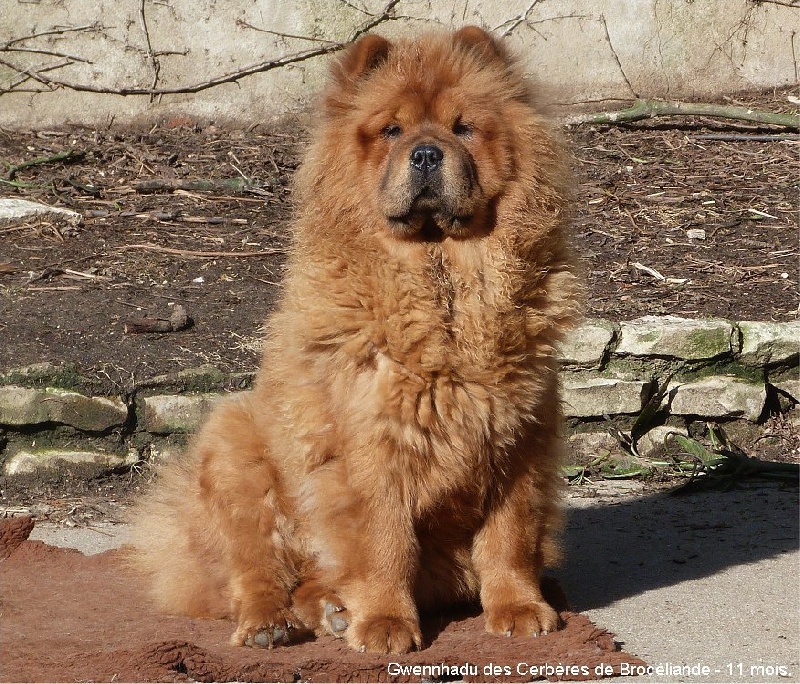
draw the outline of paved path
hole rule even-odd
[[[607,491],[597,498],[571,498],[566,541],[568,559],[558,575],[574,607],[588,614],[599,625],[609,627],[630,651],[654,666],[670,667],[670,672],[625,681],[675,682],[800,682],[800,553],[798,549],[798,491],[761,483],[741,490],[673,496],[664,493],[634,496],[621,490],[616,496]],[[692,668],[692,674],[685,674],[675,666]]]

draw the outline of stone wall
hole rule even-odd
[[[646,317],[626,322],[589,320],[566,340],[561,349],[563,396],[571,461],[581,463],[591,456],[588,437],[604,431],[609,421],[623,429],[633,421],[659,386],[667,389],[657,423],[684,429],[701,420],[755,427],[774,413],[791,411],[800,401],[800,377],[798,373],[798,348],[800,344],[800,323],[732,322],[720,319],[688,319],[673,317]],[[252,372],[226,376],[214,367],[206,366],[143,382],[123,396],[88,396],[80,392],[79,370],[43,364],[0,373],[0,462],[5,475],[14,476],[58,467],[62,463],[84,464],[96,470],[128,468],[182,447],[215,401],[225,393],[247,388],[252,380]]]

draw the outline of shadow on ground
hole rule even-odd
[[[799,546],[798,493],[796,488],[770,484],[753,484],[729,492],[709,491],[679,496],[662,493],[636,498],[620,498],[619,502],[593,504],[591,499],[573,499],[570,503],[564,547],[566,552],[565,562],[556,572],[574,609],[579,611],[605,607],[619,600],[653,590],[713,575],[733,566],[751,563],[797,550]]]

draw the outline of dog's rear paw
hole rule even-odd
[[[414,620],[392,616],[376,616],[351,624],[347,632],[347,641],[352,647],[361,652],[385,654],[403,654],[415,649],[422,649],[422,638],[418,623]]]
[[[544,635],[558,629],[560,625],[560,619],[556,611],[545,601],[526,604],[505,606],[486,611],[486,630],[491,633],[502,634],[509,636],[535,636]]]
[[[282,610],[272,619],[254,623],[250,622],[240,623],[231,638],[232,645],[260,648],[272,648],[276,646],[288,644],[299,639],[306,631],[301,621],[288,610]]]
[[[331,599],[326,602],[324,608],[324,619],[323,623],[331,634],[338,638],[343,638],[350,622],[350,617],[349,613],[339,601]]]

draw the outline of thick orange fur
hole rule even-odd
[[[137,509],[135,561],[151,576],[154,593],[164,610],[197,615],[230,616],[236,623],[234,644],[266,645],[288,641],[297,630],[331,631],[359,650],[400,653],[422,645],[418,611],[479,597],[491,633],[534,634],[558,628],[558,617],[539,592],[539,571],[557,557],[560,411],[554,345],[575,316],[577,285],[563,239],[569,216],[569,179],[562,149],[533,104],[530,89],[503,48],[477,27],[458,32],[390,43],[376,35],[363,38],[333,66],[331,85],[320,108],[318,131],[297,180],[298,210],[282,300],[269,322],[262,366],[253,390],[226,400],[215,410],[184,459],[165,467],[157,484]]]

